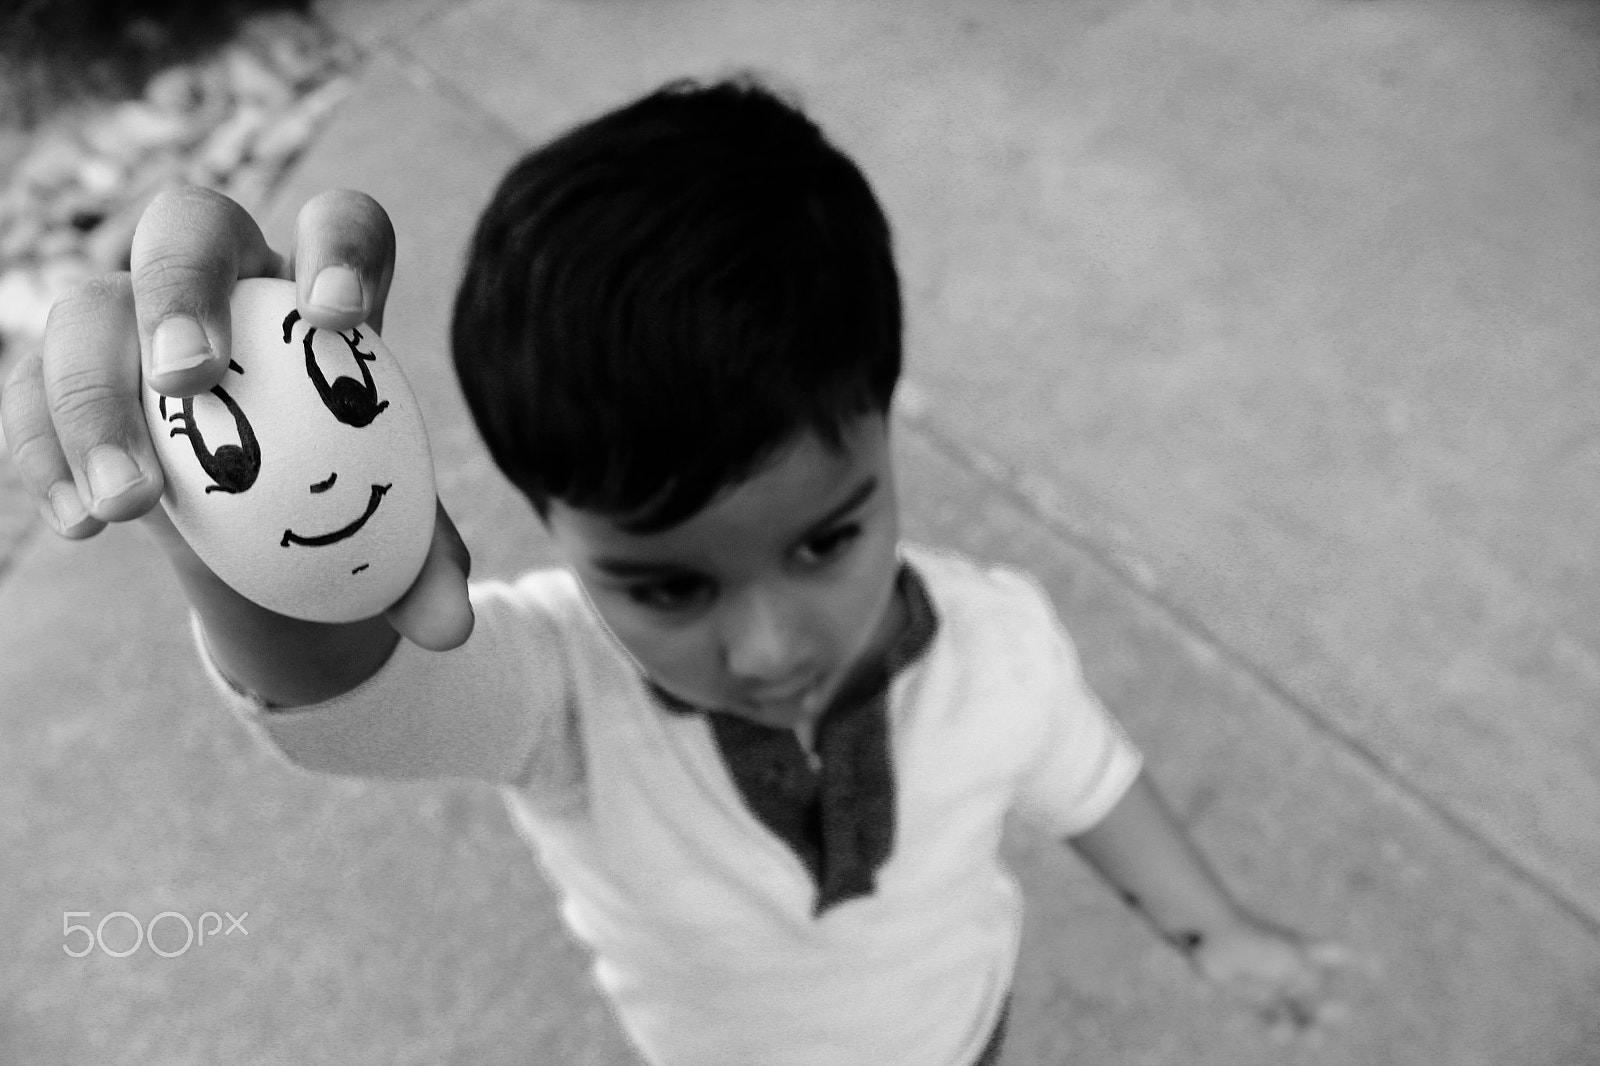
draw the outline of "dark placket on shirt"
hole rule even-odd
[[[819,766],[815,770],[793,729],[763,726],[730,713],[696,707],[647,682],[656,700],[673,713],[706,715],[722,759],[748,810],[799,857],[817,887],[816,915],[837,903],[874,892],[876,872],[892,851],[895,825],[895,783],[889,731],[888,698],[891,681],[922,655],[937,631],[938,619],[921,578],[908,563],[902,562],[896,581],[907,606],[907,624],[886,655],[880,657],[852,687],[839,694],[818,722],[815,745]]]

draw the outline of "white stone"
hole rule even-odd
[[[181,155],[158,155],[146,159],[131,175],[122,193],[118,214],[134,206],[141,210],[161,189],[180,183],[186,160]]]
[[[259,48],[264,48],[274,41],[287,39],[302,44],[316,41],[322,34],[312,24],[305,19],[288,12],[261,11],[251,14],[239,23],[238,36],[241,41],[249,42]]]
[[[266,127],[254,143],[251,152],[252,158],[261,165],[271,167],[281,167],[309,141],[317,125],[318,115],[303,107],[296,107]]]
[[[252,213],[264,206],[268,195],[279,174],[278,169],[264,164],[252,162],[236,170],[227,182],[220,187],[221,191]]]
[[[239,44],[226,49],[224,61],[234,92],[241,100],[255,103],[268,108],[281,108],[293,99],[293,90],[285,80],[249,49]]]
[[[109,207],[109,198],[104,195],[92,193],[80,186],[72,185],[46,201],[41,201],[37,209],[48,228],[59,228],[70,227],[75,219],[82,215],[103,214]]]
[[[336,106],[348,96],[352,88],[352,79],[342,76],[331,79],[305,95],[292,110],[265,129],[252,147],[252,156],[268,165],[282,166],[309,143],[318,128]]]
[[[33,209],[35,202],[35,195],[20,181],[12,181],[0,191],[0,225],[18,217]]]
[[[0,263],[12,261],[32,255],[39,239],[45,231],[44,223],[36,212],[19,216],[13,222],[0,236]]]
[[[93,191],[83,186],[77,179],[48,197],[40,196],[34,209],[39,211],[49,225],[66,225],[76,216],[82,213],[103,212],[110,198],[106,193]]]
[[[24,268],[13,268],[0,275],[0,332],[10,337],[34,339],[42,336],[52,302],[35,272]]]
[[[76,175],[79,186],[92,195],[99,197],[110,197],[123,185],[127,177],[127,173],[124,167],[106,158],[97,156],[87,156],[79,164]]]
[[[191,174],[206,173],[212,176],[225,176],[237,168],[248,154],[252,143],[270,117],[268,111],[259,105],[244,105],[209,133],[198,151]]]
[[[52,192],[71,184],[76,178],[78,167],[85,153],[82,146],[64,133],[52,132],[42,137],[17,167],[11,180],[16,184]]]
[[[348,75],[335,75],[321,85],[307,93],[298,105],[298,109],[311,113],[320,121],[349,96],[354,87],[354,79]]]
[[[14,226],[19,224],[24,214],[14,204],[10,193],[15,190],[2,190],[0,194],[0,247],[4,246]]]
[[[328,65],[328,56],[315,42],[293,35],[279,35],[265,40],[264,45],[267,55],[273,66],[286,80],[297,86],[302,86],[314,81]]]
[[[48,125],[4,144],[21,157],[6,180],[0,165],[0,270],[6,270],[5,321],[40,322],[48,309],[48,289],[83,274],[124,268],[139,215],[160,190],[182,180],[225,189],[250,207],[259,207],[287,164],[315,135],[317,126],[350,91],[351,79],[339,75],[317,82],[358,58],[349,43],[302,17],[281,13],[248,19],[233,43],[207,59],[166,68],[150,78],[140,99],[113,105],[101,104],[57,116]]]
[[[209,128],[221,121],[234,110],[235,98],[231,81],[223,63],[220,59],[214,58],[197,69],[196,74],[200,100],[195,112],[195,118]]]
[[[34,244],[34,252],[40,260],[47,261],[82,250],[85,235],[71,227],[57,227],[44,232]]]
[[[103,272],[127,269],[133,234],[140,216],[148,203],[148,197],[109,217],[85,237],[83,244],[83,252],[96,271]]]
[[[57,257],[44,265],[39,272],[40,287],[51,304],[65,295],[73,285],[92,276],[94,272],[90,261],[79,253]]]
[[[169,113],[188,114],[198,110],[203,98],[200,74],[195,66],[187,64],[178,64],[156,73],[147,81],[144,95],[145,99],[154,106]]]
[[[129,164],[147,151],[182,147],[192,140],[192,125],[183,115],[170,113],[141,100],[125,102],[94,118],[85,126],[84,139],[93,150],[102,155]]]

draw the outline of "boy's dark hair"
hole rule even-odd
[[[547,520],[550,499],[605,515],[636,534],[666,530],[700,511],[721,489],[746,480],[808,428],[837,450],[845,422],[871,410],[887,414],[901,366],[901,303],[887,220],[861,172],[800,112],[746,76],[710,85],[681,80],[570,131],[524,157],[504,178],[479,222],[454,310],[452,341],[456,367],[469,407],[495,461]]]

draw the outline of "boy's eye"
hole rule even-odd
[[[647,606],[670,610],[682,608],[703,583],[701,579],[686,577],[669,579],[665,581],[631,587],[627,590],[630,598],[637,602]]]
[[[690,606],[696,595],[708,585],[705,579],[686,575],[648,584],[632,586],[627,590],[629,597],[637,603],[663,610],[678,610]],[[843,547],[858,536],[861,531],[859,525],[850,524],[813,538],[804,546],[818,558],[825,561],[840,554]]]
[[[837,553],[840,548],[860,534],[860,527],[855,524],[847,524],[807,541],[807,547],[820,557],[826,557]]]

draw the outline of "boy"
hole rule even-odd
[[[1199,969],[1284,1023],[1311,1023],[1330,954],[1241,912],[1172,823],[1125,735],[1090,693],[1046,595],[1026,576],[900,541],[887,418],[900,367],[900,300],[887,223],[863,176],[802,114],[746,79],[703,87],[678,82],[536,149],[505,177],[479,223],[454,311],[453,351],[464,394],[489,451],[548,528],[566,567],[466,588],[467,554],[441,508],[432,555],[410,593],[384,616],[340,627],[292,621],[243,601],[206,569],[153,505],[161,486],[128,363],[137,334],[147,379],[172,396],[203,391],[227,363],[225,297],[234,277],[287,272],[236,205],[193,190],[159,200],[139,226],[133,274],[78,290],[54,311],[42,357],[21,365],[3,395],[3,416],[24,477],[57,531],[75,537],[147,511],[190,599],[202,662],[245,719],[297,764],[317,771],[390,777],[469,777],[494,782],[561,895],[568,925],[595,952],[595,976],[645,1060],[663,1066],[782,1064],[957,1066],[998,1061],[1020,924],[1020,895],[996,856],[1003,816],[1013,810],[1071,843]],[[294,273],[307,322],[333,329],[381,319],[394,242],[380,209],[349,194],[317,199],[302,213]]]

